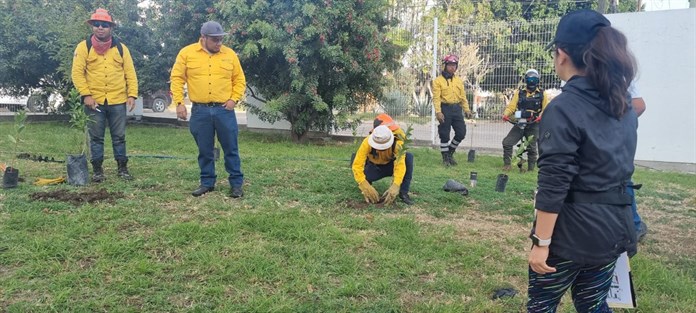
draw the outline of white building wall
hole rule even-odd
[[[696,8],[676,10],[615,14],[607,15],[613,26],[622,31],[627,37],[630,47],[638,62],[638,81],[639,90],[646,103],[647,109],[639,119],[638,142],[636,160],[688,163],[696,163]]]

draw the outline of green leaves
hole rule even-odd
[[[236,45],[249,85],[253,86],[269,103],[249,110],[261,113],[260,117],[273,119],[280,115],[291,123],[295,138],[301,138],[310,130],[323,131],[350,124],[337,120],[337,116],[354,111],[359,104],[353,99],[355,94],[379,96],[384,78],[382,73],[397,66],[399,48],[387,37],[389,22],[386,17],[387,2],[376,2],[366,6],[347,0],[317,2],[269,0],[263,5],[252,5],[218,6],[224,18],[223,24],[235,24],[230,36]]]

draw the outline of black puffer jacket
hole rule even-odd
[[[613,190],[623,194],[633,172],[637,137],[637,115],[632,109],[620,118],[616,118],[609,110],[607,102],[599,98],[599,92],[591,86],[585,77],[573,76],[563,88],[563,92],[550,102],[543,115],[539,133],[539,159],[538,190],[535,206],[539,210],[559,214],[552,237],[551,254],[583,264],[608,264],[626,250],[632,256],[636,251],[636,237],[630,205],[616,205],[568,199],[569,192],[601,193]]]

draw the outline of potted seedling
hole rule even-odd
[[[82,186],[87,185],[89,181],[89,172],[86,153],[89,140],[87,128],[91,120],[85,111],[81,101],[79,93],[76,89],[72,89],[69,93],[67,103],[70,107],[70,122],[71,126],[75,131],[75,142],[79,142],[80,150],[79,154],[68,154],[66,159],[67,169],[67,180],[69,185]]]
[[[517,146],[517,149],[513,155],[512,162],[517,164],[521,172],[524,172],[523,165],[526,160],[524,159],[523,155],[529,145],[534,137],[531,135],[527,137],[524,137],[521,143]],[[507,174],[499,174],[497,178],[496,187],[496,191],[500,192],[504,192],[509,178]]]
[[[18,110],[14,115],[14,134],[8,134],[7,136],[10,141],[13,145],[13,157],[16,163],[11,166],[7,166],[4,171],[3,175],[3,179],[2,188],[5,189],[13,188],[17,187],[19,179],[19,171],[16,167],[17,159],[17,152],[18,146],[21,141],[21,134],[27,125],[25,123],[27,118],[26,111],[24,110]]]

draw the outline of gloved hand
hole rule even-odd
[[[385,192],[382,196],[384,200],[384,204],[388,205],[393,203],[397,196],[399,192],[400,187],[396,184],[392,184]]]
[[[439,123],[443,123],[445,119],[444,114],[441,112],[437,112],[436,115],[436,117]]]
[[[367,203],[378,203],[379,201],[379,196],[377,192],[373,186],[366,180],[359,184],[359,188],[364,196]]]
[[[471,119],[473,116],[472,112],[465,112],[465,116],[467,119]]]
[[[510,120],[509,116],[505,115],[503,115],[502,118],[503,120],[509,122]]]
[[[539,123],[541,119],[541,116],[536,117],[533,121],[535,123]]]

